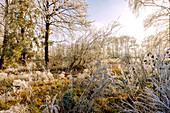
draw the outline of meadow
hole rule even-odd
[[[12,70],[6,69],[0,73],[0,107],[1,113],[36,113],[40,112],[47,113],[45,112],[52,113],[73,113],[92,112],[101,113],[105,112],[109,113],[120,112],[133,112],[137,113],[152,112],[157,112],[168,113],[170,110],[170,104],[169,100],[170,96],[170,62],[169,64],[170,48],[163,54],[157,54],[155,55],[149,52],[144,58],[137,61],[133,60],[133,58],[126,56],[118,61],[114,60],[106,60],[102,61],[98,60],[94,63],[90,65],[85,63],[83,71],[69,72],[65,72],[58,69],[52,72],[49,70],[40,70],[42,71],[34,70]]]

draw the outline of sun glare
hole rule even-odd
[[[118,36],[125,35],[126,35],[136,38],[138,43],[141,44],[142,40],[146,37],[150,35],[152,35],[156,33],[156,30],[153,28],[147,29],[147,31],[144,27],[144,20],[147,16],[157,10],[150,7],[146,8],[141,10],[139,15],[137,16],[133,13],[132,12],[128,7],[125,7],[124,10],[120,11],[119,14],[120,17],[119,17],[118,21],[121,25],[121,28],[116,35]],[[104,9],[108,11],[107,12],[109,19],[101,21],[97,20],[94,20],[96,21],[92,24],[97,28],[100,28],[108,23],[108,22],[113,20],[114,19],[118,18],[118,17],[114,17],[114,15],[113,14],[113,19],[111,19],[111,16],[113,12],[111,10],[109,13],[109,9]],[[101,13],[102,16],[102,12],[104,12],[103,10]]]

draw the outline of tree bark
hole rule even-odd
[[[23,60],[23,65],[27,67],[26,60],[26,52],[25,50],[22,54]],[[25,30],[22,26],[21,28],[21,31],[22,41],[25,41]],[[23,48],[26,50],[26,47]]]
[[[48,68],[49,58],[49,52],[48,54],[49,46],[48,48],[49,44],[49,37],[50,25],[49,20],[50,22],[50,17],[48,13],[46,16],[46,25],[45,38],[45,58],[46,68]],[[47,0],[46,3],[46,9],[47,7],[46,11],[49,12],[49,1]]]
[[[46,23],[46,28],[45,41],[45,58],[46,68],[48,68],[48,64],[49,60],[48,51],[49,47],[48,49],[49,41],[49,32],[50,28],[49,30],[50,24],[48,23]]]
[[[2,45],[3,50],[2,51],[2,55],[0,59],[0,69],[4,68],[3,67],[4,62],[6,53],[7,52],[7,48],[8,36],[8,17],[7,19],[8,11],[8,6],[9,8],[8,0],[5,1],[6,5],[5,10],[5,14],[4,19],[5,17],[5,23],[4,34],[3,47]]]

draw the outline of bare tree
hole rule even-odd
[[[5,5],[3,6],[2,2],[1,5],[4,9],[5,12],[4,17],[5,22],[4,29],[4,37],[3,44],[2,49],[3,47],[2,54],[0,60],[0,69],[2,69],[2,65],[3,65],[5,59],[5,55],[7,50],[8,36],[8,20],[9,6],[9,1],[7,0],[5,0]]]
[[[64,68],[65,67],[69,67],[71,69],[75,69],[82,68],[85,63],[90,63],[95,60],[100,59],[105,59],[108,55],[107,48],[109,44],[110,46],[111,41],[110,40],[115,34],[120,27],[118,22],[114,21],[115,22],[111,23],[107,26],[105,28],[103,27],[100,29],[96,30],[96,28],[85,29],[84,32],[82,29],[82,33],[78,33],[80,34],[76,36],[74,36],[75,42],[68,43],[68,44],[64,43],[59,45],[59,44],[57,45],[55,53],[54,51],[51,52],[51,56],[58,62],[54,64],[60,64],[61,67],[63,63]],[[56,59],[54,58],[58,58],[58,60]],[[103,54],[106,53],[105,55]]]
[[[30,47],[31,48],[33,41],[36,36],[35,35],[35,22],[37,17],[36,14],[34,3],[32,0],[5,0],[0,2],[0,8],[2,11],[2,13],[0,13],[1,17],[5,19],[0,21],[0,23],[3,27],[4,32],[3,35],[3,43],[2,48],[3,48],[0,61],[0,68],[1,70],[3,66],[1,66],[5,63],[11,64],[11,62],[13,62],[18,61],[22,54],[22,49],[26,48],[26,46]],[[25,64],[25,56],[23,53],[24,62]],[[6,58],[7,59],[6,62],[4,62]]]
[[[88,26],[89,26],[89,22],[90,23],[87,19],[87,5],[84,0],[73,0],[75,1],[69,0],[37,0],[38,2],[38,6],[41,13],[42,19],[44,21],[45,25],[45,58],[46,66],[48,67],[49,58],[48,54],[49,48],[49,41],[50,29],[52,29],[52,26],[56,27],[57,29],[62,31],[63,33],[67,33],[71,30],[75,30],[78,26],[83,26],[81,25]]]
[[[146,29],[152,27],[158,28],[157,29],[158,33],[156,35],[152,36],[156,42],[157,44],[156,45],[160,47],[161,45],[162,49],[164,49],[168,47],[170,42],[170,21],[169,23],[170,15],[170,10],[169,5],[170,1],[166,0],[124,0],[127,1],[129,3],[129,7],[137,14],[139,14],[141,8],[151,7],[156,9],[156,11],[149,15],[147,17],[144,21],[144,26]],[[158,41],[160,43],[157,43]]]

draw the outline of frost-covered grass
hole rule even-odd
[[[127,86],[128,90],[128,99],[125,99],[121,98],[121,105],[118,107],[120,107],[126,112],[133,112],[137,113],[150,112],[150,113],[155,112],[161,112],[166,113],[170,111],[170,65],[170,53],[169,55],[170,49],[168,49],[163,55],[159,54],[154,55],[150,51],[147,55],[147,59],[148,60],[144,59],[145,65],[141,65],[143,72],[137,70],[136,75],[131,72],[129,73],[134,76],[130,78],[132,79],[135,77],[137,77],[133,80],[135,84],[132,85],[128,83]],[[148,66],[151,67],[152,70],[148,70]],[[131,69],[134,71],[135,73],[136,68],[137,67]],[[143,76],[141,76],[142,74],[143,73]],[[147,68],[145,67],[146,65],[147,67]]]
[[[163,55],[157,54],[155,55],[149,52],[143,59],[141,57],[140,62],[135,62],[129,57],[125,56],[124,60],[121,65],[110,63],[102,63],[99,59],[92,67],[87,64],[85,65],[86,69],[81,73],[74,74],[62,72],[54,75],[48,71],[37,71],[21,72],[12,74],[8,73],[0,73],[0,108],[1,112],[20,112],[43,112],[56,113],[73,112],[77,113],[88,112],[133,112],[137,113],[150,112],[161,112],[165,113],[170,111],[170,63],[169,59],[170,55],[170,48]]]

